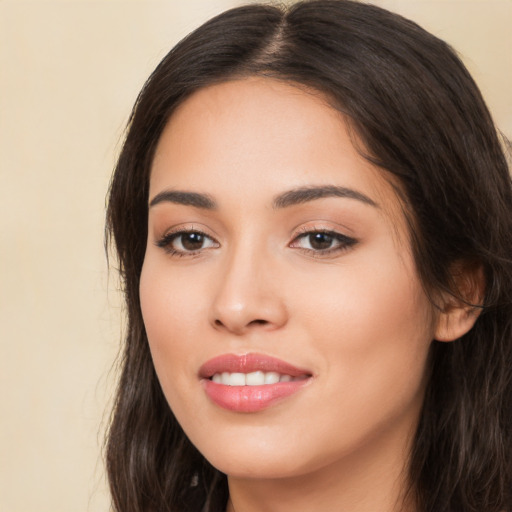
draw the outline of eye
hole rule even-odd
[[[302,249],[308,252],[324,255],[344,250],[358,242],[354,239],[332,231],[315,230],[313,231],[307,231],[296,237],[290,245],[292,247]]]
[[[196,254],[202,250],[220,246],[218,242],[204,233],[195,230],[182,231],[172,232],[165,235],[156,243],[157,246],[162,248],[172,255],[178,255],[182,256]]]

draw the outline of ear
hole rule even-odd
[[[477,264],[465,262],[458,262],[452,266],[451,275],[453,295],[447,292],[441,292],[441,310],[438,316],[436,326],[434,338],[438,341],[449,342],[456,340],[472,329],[482,309],[482,305],[485,292],[485,278],[483,269],[481,264]]]

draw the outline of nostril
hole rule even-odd
[[[231,332],[240,334],[245,333],[247,329],[256,328],[259,326],[267,326],[271,323],[267,320],[263,319],[255,319],[247,323],[243,322],[238,322],[235,318],[235,320],[222,321],[222,320],[218,318],[213,321],[214,328],[219,329],[226,329]]]
[[[247,325],[265,325],[269,323],[268,321],[261,319],[257,319],[248,323]],[[215,326],[220,327],[224,327],[224,323],[221,320],[217,319],[214,322]]]
[[[264,325],[268,323],[268,321],[260,319],[256,319],[256,320],[251,321],[248,325],[256,324],[257,325]]]

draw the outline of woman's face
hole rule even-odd
[[[206,87],[187,99],[172,116],[158,144],[151,173],[148,241],[140,287],[142,311],[154,364],[166,398],[188,437],[212,464],[229,475],[252,478],[302,475],[329,468],[351,467],[363,458],[388,460],[404,453],[417,421],[423,397],[427,357],[436,321],[416,273],[405,222],[392,187],[354,148],[342,116],[325,102],[321,95],[271,79],[253,78]]]

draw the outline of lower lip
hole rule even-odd
[[[270,407],[284,399],[298,392],[311,378],[301,380],[257,386],[229,386],[217,383],[207,379],[202,380],[207,395],[214,403],[223,408],[231,411],[247,413],[260,411]]]

